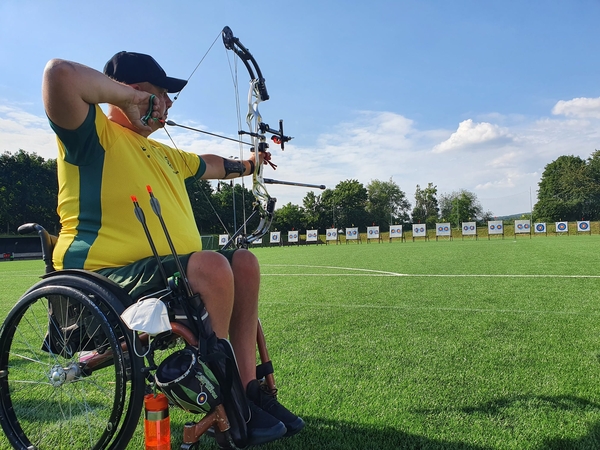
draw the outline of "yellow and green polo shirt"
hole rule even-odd
[[[183,254],[201,250],[201,242],[186,189],[186,181],[201,177],[205,170],[205,163],[198,155],[183,152],[142,136],[109,120],[98,105],[90,105],[89,115],[77,130],[66,130],[50,123],[57,136],[59,151],[57,162],[59,187],[58,212],[61,222],[61,230],[53,256],[55,269],[72,268],[91,270],[127,265],[153,254],[141,224],[136,218],[131,197],[135,196],[143,210],[149,230],[160,255],[171,254],[159,220],[150,207],[147,185],[151,186],[155,196],[159,200],[163,217],[177,252]]]

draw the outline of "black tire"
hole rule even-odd
[[[129,361],[121,346],[123,329],[114,318],[114,312],[108,303],[75,286],[52,284],[44,280],[27,292],[9,313],[0,331],[0,422],[9,441],[15,449],[60,449],[64,448],[121,449],[125,447],[137,423],[142,402],[132,402],[134,391],[140,391],[143,397],[143,388],[134,389],[132,380],[139,379],[131,370],[137,364],[135,359]],[[54,333],[48,336],[51,300],[59,299],[66,309],[88,324],[87,329],[74,337],[55,325],[51,328]],[[85,369],[85,360],[92,360],[102,351],[107,361],[92,371]],[[137,412],[135,423],[127,416]],[[74,342],[73,347],[67,348],[66,342]],[[98,350],[89,350],[90,342]]]
[[[79,270],[65,270],[52,273],[31,288],[30,291],[41,287],[58,285],[63,286],[70,286],[86,293],[89,297],[100,309],[109,322],[118,339],[123,343],[122,347],[127,376],[124,414],[118,428],[111,448],[118,449],[125,449],[136,429],[143,406],[143,401],[145,389],[144,359],[131,350],[142,346],[137,337],[122,321],[120,317],[126,307],[132,303],[131,299],[120,286],[108,279],[94,272]]]

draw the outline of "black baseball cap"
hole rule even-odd
[[[106,64],[104,68],[104,73],[111,78],[117,81],[127,84],[133,84],[143,82],[148,82],[156,86],[166,89],[170,93],[176,93],[182,90],[187,83],[187,80],[168,77],[163,69],[151,56],[145,54],[122,51],[114,55]]]

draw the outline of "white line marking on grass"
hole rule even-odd
[[[473,308],[439,307],[424,307],[404,305],[383,305],[361,304],[351,305],[353,304],[341,304],[337,303],[333,304],[319,303],[302,303],[302,307],[308,306],[321,309],[325,307],[336,308],[338,307],[352,309],[378,309],[401,310],[433,311],[440,312],[469,312],[499,314],[541,314],[564,315],[573,315],[600,316],[600,312],[580,311],[562,311],[540,310],[497,309]],[[277,305],[290,306],[289,302],[267,301],[262,301],[261,305]]]
[[[486,277],[509,278],[600,278],[600,275],[561,275],[539,274],[412,274],[400,273],[370,269],[330,266],[306,265],[263,264],[262,267],[289,267],[306,268],[329,269],[352,271],[368,272],[364,274],[350,273],[283,273],[279,274],[275,273],[262,273],[262,275],[269,276],[368,276],[391,277]]]

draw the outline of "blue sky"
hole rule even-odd
[[[600,2],[596,0],[552,1],[325,1],[169,1],[106,1],[102,2],[2,0],[0,10],[0,152],[24,150],[55,158],[55,141],[44,115],[40,92],[41,76],[45,63],[53,57],[69,59],[100,69],[115,52],[125,50],[152,54],[171,76],[187,79],[226,24],[256,58],[265,76],[271,99],[259,106],[264,121],[274,127],[284,118],[285,131],[295,137],[283,153],[272,148],[277,169],[267,177],[333,186],[342,180],[355,179],[366,185],[372,180],[394,180],[412,201],[417,183],[423,188],[431,181],[442,195],[464,188],[476,194],[485,210],[501,215],[530,211],[544,166],[561,155],[572,154],[586,158],[600,146]],[[231,67],[234,59],[226,52],[219,38],[169,113],[170,120],[235,137],[238,127]],[[239,155],[238,146],[203,135],[169,128],[178,147],[201,153],[216,153],[224,156]],[[300,204],[307,189],[270,185],[269,190],[281,206],[289,202]],[[248,78],[241,64],[237,73],[244,117]],[[152,136],[168,143],[168,137],[161,131]]]

